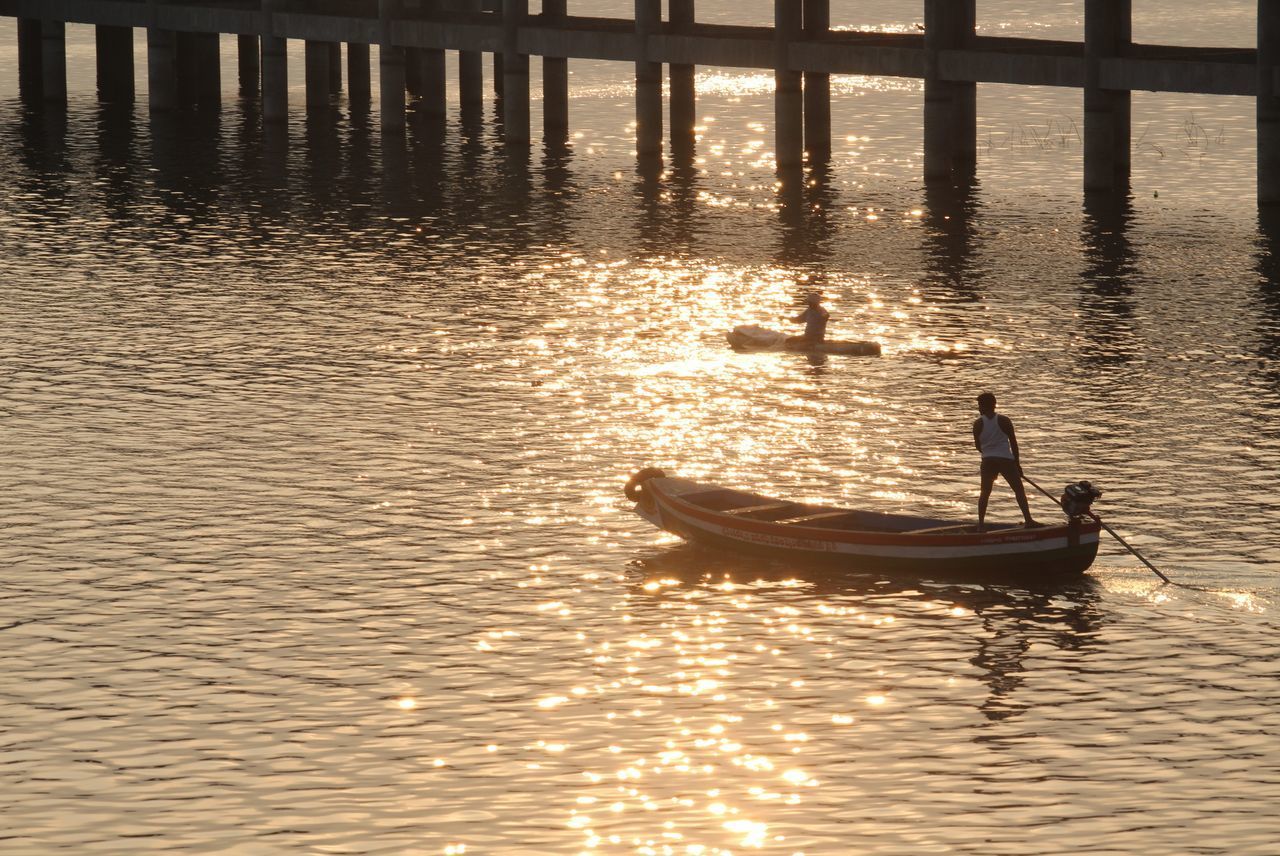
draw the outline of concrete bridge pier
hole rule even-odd
[[[42,34],[42,22],[38,19],[18,18],[17,25],[19,64],[19,84],[22,97],[29,101],[43,99]]]
[[[687,156],[694,152],[697,119],[696,112],[696,72],[694,64],[674,64],[669,65],[671,141],[673,154]],[[676,32],[690,28],[696,21],[695,0],[669,0],[669,21]]]
[[[331,57],[330,43],[308,40],[305,44],[305,80],[306,106],[309,113],[323,113],[332,109],[331,94],[331,73],[330,69]]]
[[[965,180],[975,173],[977,164],[977,84],[973,82],[952,82],[953,100],[952,113],[953,141],[952,162],[953,172],[966,176]],[[960,19],[957,26],[960,31],[958,37],[959,47],[969,47],[976,37],[976,0],[958,0],[955,13]]]
[[[662,5],[660,0],[635,0],[636,58],[635,66],[636,82],[636,143],[638,156],[642,159],[659,159],[662,153],[663,123],[662,64],[648,60],[648,37],[660,30]]]
[[[517,29],[527,21],[529,5],[528,0],[502,0],[502,14],[504,43],[502,70],[503,74],[502,95],[503,131],[507,144],[526,145],[531,142],[530,111],[529,55],[518,53]]]
[[[567,143],[569,135],[569,93],[568,58],[548,56],[543,58],[543,99],[544,139],[548,144],[562,146]],[[567,15],[567,0],[543,0],[542,16],[544,21],[563,24]]]
[[[459,51],[458,56],[458,77],[460,106],[464,120],[469,121],[478,118],[482,115],[484,104],[484,91],[483,53],[476,51]],[[483,8],[482,0],[460,0],[459,7],[463,12],[480,12]]]
[[[1270,0],[1259,0],[1257,7],[1257,76],[1256,118],[1257,202],[1265,206],[1280,206],[1280,90],[1275,83],[1275,69],[1280,63],[1280,5]]]
[[[445,116],[447,111],[447,73],[446,54],[443,49],[421,49],[419,53],[420,67],[421,100],[418,109],[422,114],[437,118]]]
[[[273,14],[283,6],[283,0],[262,0],[263,18],[261,33],[261,80],[264,124],[268,125],[288,123],[288,84],[287,39],[275,35]]]
[[[179,97],[186,101],[207,105],[219,104],[221,99],[220,41],[218,33],[203,33],[179,32],[176,43]]]
[[[802,32],[802,6],[794,0],[774,0],[774,51],[776,88],[775,95],[775,157],[778,170],[792,170],[803,166],[804,137],[803,73],[790,69],[789,50],[792,43]]]
[[[379,49],[380,81],[380,120],[384,131],[401,131],[405,128],[406,88],[406,67],[405,52],[403,48],[388,46],[384,44]]]
[[[1128,187],[1130,169],[1131,95],[1129,91],[1102,89],[1100,78],[1101,61],[1108,57],[1123,56],[1132,40],[1131,17],[1132,0],[1086,0],[1085,9],[1084,166],[1084,190],[1089,191],[1110,191]],[[1276,4],[1261,3],[1259,15],[1263,6],[1271,6]]]
[[[390,22],[399,4],[396,0],[379,0],[380,36],[379,58],[380,72],[380,119],[384,136],[387,132],[398,133],[405,129],[406,82],[406,64],[405,49],[398,47],[390,46]]]
[[[245,97],[253,97],[258,95],[260,90],[260,50],[259,39],[256,34],[238,34],[237,39],[238,81],[240,94]]]
[[[343,87],[343,76],[342,72],[343,54],[341,42],[330,42],[329,47],[329,87],[331,94],[335,95],[341,92]]]
[[[288,122],[288,86],[287,39],[264,35],[261,40],[261,62],[262,114],[265,123],[282,123]]]
[[[804,146],[811,162],[829,159],[831,152],[831,125],[830,74],[805,72],[803,81]],[[803,32],[806,40],[822,40],[830,29],[830,0],[803,0]]]
[[[459,95],[461,111],[467,117],[478,116],[482,112],[484,103],[484,87],[483,54],[478,51],[460,51],[458,55],[458,67]]]
[[[147,29],[148,102],[150,111],[154,113],[171,111],[176,108],[178,100],[177,34],[173,31],[152,27]]]
[[[264,35],[261,40],[261,78],[264,121],[268,123],[285,123],[288,119],[288,85],[287,40],[276,36]]]
[[[543,75],[544,97],[544,136],[547,141],[562,144],[568,142],[569,132],[569,95],[568,62],[567,58],[557,57],[548,57],[544,59]]]
[[[42,93],[44,100],[54,102],[65,102],[67,98],[65,29],[65,22],[45,18],[41,23]]]
[[[976,154],[976,141],[961,141],[960,134],[971,128],[976,135],[976,90],[966,89],[972,85],[943,80],[939,66],[940,51],[963,48],[972,38],[975,19],[975,0],[925,0],[925,28],[926,70],[924,92],[924,175],[926,182],[951,180],[954,169],[965,161],[966,153],[971,150]]]
[[[133,34],[132,27],[106,26],[96,26],[95,36],[96,46],[97,88],[99,100],[106,103],[131,103],[135,95]]]
[[[406,88],[409,96],[415,99],[421,96],[423,84],[423,62],[420,48],[404,48]]]
[[[923,171],[926,182],[949,181],[951,177],[952,155],[952,140],[949,135],[952,115],[952,94],[944,82],[926,80],[924,98]]]
[[[953,143],[952,158],[952,168],[955,175],[971,175],[977,171],[977,97],[976,84],[971,82],[955,82],[952,112]]]
[[[371,80],[370,45],[361,43],[347,43],[347,70],[349,101],[350,105],[366,108],[371,104]]]

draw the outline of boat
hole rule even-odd
[[[798,353],[861,356],[878,356],[882,353],[880,343],[871,341],[829,340],[814,344],[800,344],[784,333],[755,325],[739,325],[725,335],[728,342],[734,350],[747,352],[786,351]]]
[[[899,574],[942,579],[981,579],[1008,578],[1038,581],[1079,576],[1092,565],[1098,551],[1101,523],[1087,508],[1093,496],[1083,503],[1066,503],[1070,515],[1062,523],[1029,528],[1019,525],[991,523],[980,533],[975,524],[924,516],[888,513],[792,501],[667,475],[661,468],[639,469],[627,484],[625,493],[635,504],[635,512],[659,528],[701,546],[790,560],[835,563],[853,572]]]

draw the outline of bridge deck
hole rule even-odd
[[[284,38],[378,44],[383,39],[375,0],[332,0],[286,5],[284,11],[264,15],[257,0],[206,0],[150,4],[144,0],[0,0],[0,15],[61,20],[66,22],[234,34],[269,34]],[[642,40],[632,20],[573,16],[553,22],[533,14],[517,31],[518,51],[532,55],[634,62],[642,49],[649,61],[748,69],[773,69],[777,60],[773,28],[704,24],[677,26],[666,23]],[[1252,96],[1257,92],[1256,50],[1249,48],[1208,48],[1134,44],[1121,56],[1101,61],[1100,84],[1109,89]],[[966,82],[1081,87],[1085,84],[1084,46],[1081,42],[978,36],[964,49],[938,51],[937,58],[941,79]],[[924,78],[929,58],[921,33],[832,31],[816,39],[807,38],[791,42],[787,55],[792,71]],[[394,46],[501,52],[503,45],[502,16],[493,12],[408,11],[391,22],[388,39]]]

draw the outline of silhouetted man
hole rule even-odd
[[[996,396],[988,391],[976,397],[980,416],[973,424],[974,445],[982,456],[981,465],[981,489],[978,507],[978,532],[985,532],[985,519],[988,503],[996,477],[1001,475],[1013,489],[1027,528],[1040,525],[1031,517],[1027,498],[1023,487],[1018,445],[1013,424],[1007,417],[996,413]]]

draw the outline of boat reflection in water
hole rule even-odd
[[[636,602],[666,604],[724,597],[737,601],[735,611],[775,612],[795,618],[806,613],[835,617],[835,624],[822,629],[836,636],[825,641],[841,648],[858,648],[860,639],[873,646],[849,656],[888,664],[898,660],[901,643],[867,638],[866,625],[884,627],[886,609],[897,632],[926,638],[940,650],[956,653],[977,670],[976,676],[986,687],[985,696],[970,701],[987,721],[1012,718],[1032,706],[1016,698],[1028,671],[1027,662],[1035,648],[1037,658],[1080,654],[1099,647],[1103,618],[1100,602],[1103,590],[1094,578],[1025,580],[1016,585],[958,583],[839,571],[827,566],[731,555],[690,545],[676,545],[633,561],[629,586]],[[900,677],[916,683],[908,674],[915,667],[940,674],[950,671],[944,655],[925,663],[898,662],[904,671]],[[837,662],[827,667],[847,675],[845,665]]]
[[[628,831],[626,811],[641,801],[651,823],[696,844],[756,846],[784,840],[790,852],[835,852],[873,829],[894,836],[913,822],[912,802],[933,804],[949,830],[978,792],[989,792],[1020,806],[1026,799],[1024,777],[1044,774],[1020,756],[1037,732],[1064,733],[1044,722],[1070,715],[1058,696],[1064,685],[1088,684],[1084,678],[1103,644],[1102,588],[1091,579],[1010,586],[946,583],[834,571],[821,565],[755,558],[676,544],[644,550],[624,571],[625,595],[613,610],[621,620],[584,640],[594,661],[593,683],[564,694],[582,698],[576,721],[599,726],[599,736],[577,754],[584,781],[570,791],[575,807],[571,826],[581,827],[589,841]],[[840,817],[836,829],[813,822],[816,817]],[[628,724],[643,724],[643,734],[627,731]]]

